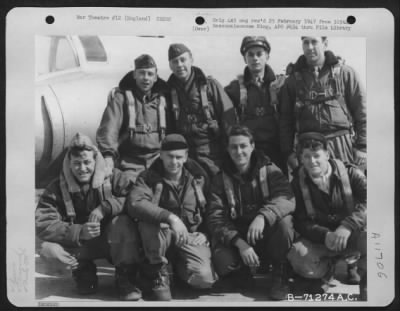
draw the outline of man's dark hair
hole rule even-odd
[[[254,139],[253,135],[248,127],[240,125],[236,125],[232,126],[228,134],[228,141],[229,143],[229,138],[233,136],[244,136],[249,138],[250,142],[250,143],[254,143]]]
[[[327,37],[328,36],[321,36],[322,42],[326,41]],[[302,36],[301,39],[302,40],[306,37],[308,36]]]
[[[96,154],[96,151],[92,148],[89,146],[83,145],[79,145],[81,146],[77,146],[71,147],[68,153],[68,158],[71,159],[71,156],[78,157],[79,157],[82,152],[85,151],[92,151],[95,158]]]

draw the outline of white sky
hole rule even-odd
[[[215,78],[224,86],[242,72],[245,64],[239,50],[243,36],[231,36],[220,37],[206,36],[188,36],[156,38],[152,37],[140,37],[100,36],[109,55],[110,65],[118,67],[124,67],[128,70],[133,68],[133,60],[142,53],[150,54],[156,60],[161,78],[167,79],[170,73],[168,62],[168,48],[171,43],[183,43],[191,49],[194,59],[194,65],[202,68],[206,75],[211,75]],[[365,38],[355,37],[328,37],[328,49],[344,58],[347,64],[353,67],[357,71],[365,86],[366,76],[366,43]],[[289,62],[295,62],[302,53],[300,37],[267,37],[271,47],[269,64],[276,73],[281,73]]]

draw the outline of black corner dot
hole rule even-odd
[[[55,20],[56,19],[52,16],[51,15],[47,16],[45,20],[47,24],[53,24]]]
[[[354,24],[356,22],[356,18],[353,16],[348,16],[347,19],[347,23],[350,24]]]
[[[197,16],[195,20],[196,24],[201,25],[203,25],[205,23],[205,19],[201,16]]]

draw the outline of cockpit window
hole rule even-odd
[[[98,62],[106,62],[107,60],[107,55],[103,45],[99,38],[96,36],[79,36],[79,38],[81,42],[84,49],[85,54],[87,61]]]
[[[55,67],[53,71],[59,71],[74,68],[79,66],[79,63],[71,46],[66,37],[59,37],[57,42],[55,62]]]

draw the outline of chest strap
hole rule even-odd
[[[174,116],[175,121],[177,121],[179,120],[180,110],[179,101],[177,92],[175,88],[172,88],[171,90],[172,108]]]
[[[68,187],[64,176],[65,175],[61,174],[60,179],[60,186],[63,200],[65,205],[67,215],[68,219],[72,225],[76,217],[75,209],[74,208],[72,198],[70,192],[68,191]],[[97,189],[100,202],[105,201],[111,198],[112,198],[112,187],[111,182],[109,178],[108,178],[106,179],[105,179],[103,184]]]
[[[238,216],[236,210],[236,203],[234,193],[234,189],[232,181],[230,177],[223,171],[222,174],[224,187],[226,198],[227,196],[228,206],[230,211],[230,215],[232,219],[236,219]]]
[[[164,96],[162,95],[161,94],[159,98],[158,111],[158,118],[159,130],[160,140],[163,140],[165,136],[166,132],[166,100]]]
[[[238,78],[240,97],[240,101],[239,105],[240,109],[240,119],[243,120],[244,120],[246,105],[247,107],[247,89],[245,85],[244,84],[244,80],[243,76],[239,76]]]
[[[342,196],[347,209],[350,211],[353,210],[354,205],[351,187],[347,170],[343,162],[333,159],[338,169],[339,175],[341,180],[342,186],[343,195]],[[316,214],[312,201],[309,188],[305,181],[306,173],[303,165],[299,170],[299,177],[300,185],[307,214],[312,219],[314,219]]]
[[[136,102],[132,92],[133,91],[127,90],[125,92],[126,99],[127,99],[129,115],[129,122],[128,127],[129,133],[129,137],[132,138],[136,129]]]
[[[340,178],[342,182],[343,198],[347,207],[349,211],[353,210],[354,206],[353,196],[351,187],[348,173],[346,168],[343,162],[341,161],[334,160],[334,163],[335,162],[339,172]]]
[[[152,200],[152,203],[158,206],[159,206],[160,201],[162,192],[163,190],[163,184],[164,183],[160,182],[155,185],[155,187],[154,192]]]
[[[125,90],[125,94],[128,105],[129,117],[129,123],[128,127],[129,131],[129,136],[131,139],[136,131],[146,133],[144,132],[149,132],[149,128],[148,124],[145,124],[137,126],[136,123],[137,116],[136,111],[136,100],[131,90]],[[159,95],[159,101],[157,106],[158,124],[158,130],[160,137],[160,141],[165,137],[166,127],[166,100],[164,95]]]
[[[198,178],[194,178],[192,183],[195,193],[197,201],[200,206],[201,212],[203,213],[205,212],[206,200],[206,199],[203,192],[204,182],[204,177],[200,177]]]
[[[234,192],[234,188],[232,180],[224,171],[222,173],[224,188],[228,203],[228,206],[230,210],[230,215],[232,219],[236,219],[238,216],[236,209],[236,207],[238,204],[241,209],[240,202],[236,203]],[[270,194],[268,183],[267,170],[267,166],[265,165],[260,168],[259,177],[259,182],[262,194],[264,200],[269,198]]]
[[[76,217],[76,215],[73,204],[71,196],[68,190],[68,187],[65,178],[63,174],[61,174],[60,179],[60,186],[63,200],[65,205],[67,216],[68,217],[71,224],[73,224],[74,221]]]
[[[244,83],[244,79],[243,75],[239,75],[238,78],[239,87],[240,99],[239,105],[240,111],[240,120],[244,120],[245,116],[246,107],[248,103],[247,87],[246,87]],[[269,90],[270,99],[269,103],[273,109],[275,118],[278,118],[277,111],[278,113],[278,106],[279,104],[277,94],[284,81],[284,77],[283,76],[283,81],[279,79],[279,83],[271,84]]]
[[[199,205],[202,212],[205,212],[206,200],[203,191],[204,181],[204,177],[199,177],[201,178],[194,178],[192,184],[195,193],[196,199]],[[163,190],[163,184],[162,182],[158,182],[155,186],[153,198],[152,199],[152,203],[158,206],[159,206],[162,192]]]
[[[208,98],[207,97],[207,85],[202,85],[200,88],[200,96],[202,108],[203,111],[207,121],[210,122],[214,121],[211,115]],[[180,112],[179,100],[177,92],[175,88],[171,89],[172,108],[174,115],[175,121],[178,121]]]

